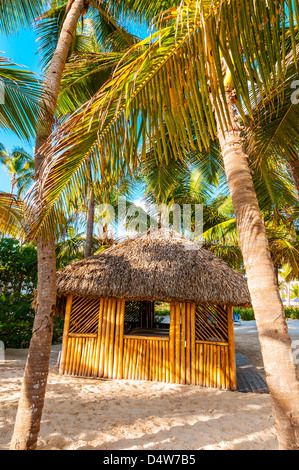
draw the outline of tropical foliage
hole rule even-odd
[[[49,156],[55,156],[47,171],[48,177],[43,187],[45,206],[42,206],[39,221],[55,217],[50,208],[66,199],[69,189],[85,174],[87,161],[91,160],[96,177],[103,177],[103,167],[109,158],[110,172],[119,171],[123,161],[132,166],[137,163],[140,149],[144,159],[148,141],[156,137],[155,153],[159,159],[162,153],[167,160],[172,152],[181,160],[187,151],[192,153],[197,148],[209,148],[211,139],[216,135],[214,110],[220,116],[224,126],[229,121],[224,88],[228,83],[236,90],[238,109],[244,125],[254,123],[258,109],[264,109],[268,117],[275,115],[268,110],[270,105],[279,112],[281,89],[276,84],[285,84],[297,60],[295,23],[298,19],[298,9],[288,8],[288,2],[284,1],[273,3],[249,1],[234,0],[230,2],[185,2],[178,13],[177,8],[170,9],[167,13],[157,19],[156,31],[150,38],[135,45],[126,53],[112,77],[79,112],[72,116],[54,135],[55,146],[49,151]],[[59,179],[59,189],[52,184]],[[125,127],[126,133],[118,132]],[[294,133],[291,143],[297,138]],[[232,28],[225,28],[229,22]],[[212,108],[210,92],[214,103]]]

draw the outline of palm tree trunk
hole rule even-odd
[[[94,228],[95,204],[95,202],[94,191],[92,187],[90,191],[90,196],[88,206],[88,215],[87,226],[86,239],[85,258],[91,257],[92,251],[93,236]]]
[[[236,115],[235,106],[235,93],[227,90],[227,100],[230,112],[231,123],[223,133],[220,123],[220,118],[216,116],[219,141],[237,222],[240,244],[247,273],[248,283],[255,315],[270,395],[280,449],[299,450],[299,373],[293,357],[291,343],[285,318],[284,308],[280,297],[279,290],[262,216],[259,208],[241,132]]]
[[[11,194],[13,194],[16,182],[15,173],[13,173],[11,179]]]
[[[36,448],[38,438],[47,382],[53,330],[53,323],[56,301],[56,273],[55,240],[51,238],[47,240],[38,239],[38,275],[37,302],[33,333],[26,366],[13,436],[10,448],[14,450],[32,450]],[[44,85],[44,100],[37,133],[35,164],[36,176],[43,178],[38,174],[44,159],[43,146],[52,132],[55,113],[62,75],[79,19],[84,9],[84,0],[74,0],[64,22],[56,50],[53,57]]]

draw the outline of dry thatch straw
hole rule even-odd
[[[249,305],[251,302],[246,280],[241,275],[230,268],[225,262],[209,252],[201,248],[180,234],[171,230],[165,229],[160,230],[156,229],[127,240],[108,249],[104,252],[73,264],[58,272],[58,279],[57,292],[59,297],[71,294],[92,297],[113,297],[118,299],[174,302],[193,302],[198,304],[231,305],[236,306]]]

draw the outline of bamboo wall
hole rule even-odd
[[[189,384],[226,389],[236,389],[236,375],[232,308],[197,306],[195,304],[171,303],[169,338],[159,337],[124,335],[124,321],[125,301],[113,299],[89,299],[70,295],[67,301],[63,345],[60,366],[60,373],[78,376],[158,381],[169,383]]]

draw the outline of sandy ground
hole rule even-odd
[[[196,450],[200,449],[265,450],[276,450],[277,445],[268,395],[246,394],[197,387],[144,382],[80,379],[58,376],[56,364],[59,346],[54,346],[51,361],[51,367],[38,449],[89,450],[135,450],[139,449],[152,450]],[[0,365],[0,450],[8,449],[12,433],[27,351],[6,350],[6,363]],[[247,322],[235,328],[236,338],[236,350],[244,355],[263,375],[263,364],[256,330],[254,322]],[[299,321],[290,321],[289,325],[290,333],[293,340],[299,340]]]

